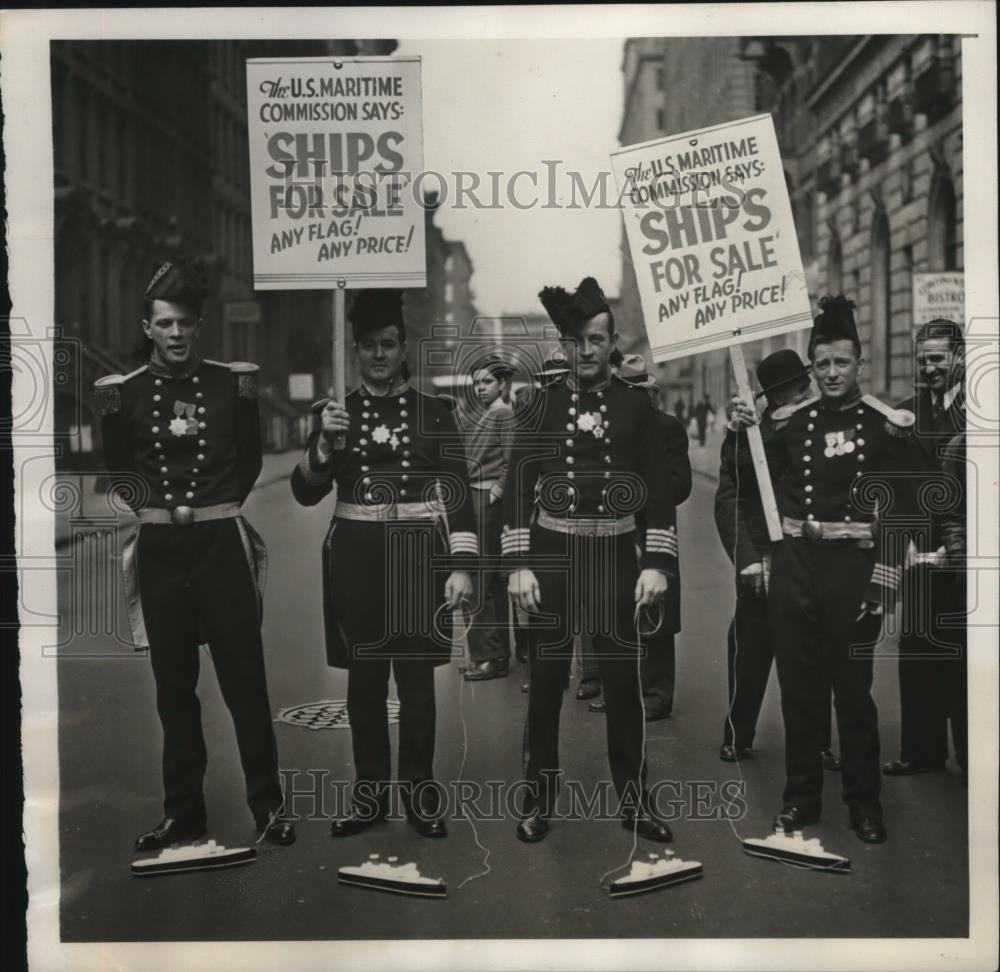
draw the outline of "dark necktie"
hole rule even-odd
[[[931,410],[932,430],[937,431],[942,427],[946,411],[944,404],[943,396],[932,399]]]

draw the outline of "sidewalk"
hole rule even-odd
[[[76,498],[71,509],[57,511],[55,515],[55,546],[57,550],[63,549],[70,543],[72,522],[93,522],[97,519],[112,516],[117,519],[119,528],[129,528],[136,522],[132,512],[121,512],[111,507],[105,494],[94,489],[98,480],[104,473],[86,473],[82,474],[59,474],[57,478],[59,495]],[[253,488],[257,490],[276,482],[289,479],[293,468],[301,454],[301,450],[297,448],[285,452],[263,454],[262,470]]]

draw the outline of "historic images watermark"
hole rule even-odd
[[[645,805],[667,821],[712,822],[741,820],[747,813],[746,785],[744,780],[661,780],[649,786],[644,799],[635,785],[630,784],[619,799],[610,780],[585,781],[566,777],[563,771],[542,770],[542,782],[464,779],[447,781],[428,780],[414,784],[393,780],[377,787],[331,778],[328,768],[282,768],[286,816],[290,819],[326,820],[343,814],[353,807],[357,814],[373,818],[384,813],[387,820],[403,820],[408,814],[480,822],[518,819],[526,799],[537,797],[539,789],[561,787],[559,799],[551,815],[553,819],[569,821],[615,821]]]

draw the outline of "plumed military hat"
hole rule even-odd
[[[208,289],[204,274],[195,264],[184,259],[171,262],[154,263],[153,273],[144,295],[147,300],[162,300],[191,302],[199,307],[207,297]]]
[[[405,335],[405,326],[402,308],[403,292],[398,289],[375,288],[358,290],[352,302],[348,315],[355,337],[363,330],[393,326]]]
[[[841,340],[850,340],[860,350],[860,343],[854,313],[855,304],[842,294],[834,296],[826,295],[819,300],[820,312],[814,320],[813,328],[809,343],[810,350],[818,344]]]
[[[561,334],[573,331],[583,323],[601,313],[611,314],[611,309],[597,281],[592,277],[586,277],[581,282],[575,292],[571,294],[562,287],[545,287],[538,295],[550,318]]]

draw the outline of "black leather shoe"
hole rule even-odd
[[[656,815],[648,811],[637,816],[633,815],[627,815],[622,820],[622,826],[627,830],[635,830],[639,836],[649,840],[661,843],[668,843],[672,841],[672,833],[667,823]]]
[[[841,762],[839,757],[829,749],[824,749],[821,753],[821,760],[824,771],[841,771]]]
[[[782,830],[788,833],[800,830],[805,826],[817,823],[820,818],[820,813],[816,810],[809,811],[796,807],[787,807],[777,814],[773,822],[775,831]]]
[[[204,836],[206,832],[206,822],[205,817],[187,820],[165,817],[155,828],[138,836],[134,843],[135,850],[141,852],[157,850],[169,847],[173,843],[198,839]]]
[[[904,760],[899,760],[887,763],[883,765],[883,773],[888,776],[908,776],[923,773],[940,772],[945,769],[944,763],[926,764],[921,764],[914,761]]]
[[[496,659],[479,663],[470,667],[464,674],[465,681],[473,681],[487,680],[507,676],[509,669],[509,661],[505,659]]]
[[[421,817],[415,814],[407,814],[407,821],[413,826],[419,836],[427,838],[438,839],[447,837],[447,829],[444,819],[438,816],[427,818]]]
[[[362,811],[356,807],[352,807],[348,814],[344,817],[333,820],[331,824],[331,837],[346,837],[355,835],[362,832],[370,827],[383,822],[387,814],[386,809],[381,809],[374,813],[369,810]]]
[[[850,813],[850,825],[859,839],[865,842],[877,844],[887,841],[887,832],[882,819],[880,815],[860,813],[852,809]]]
[[[576,694],[576,700],[583,701],[593,699],[601,694],[601,682],[598,680],[582,680],[579,684]]]
[[[528,660],[528,651],[527,647],[516,643],[515,648],[515,653],[517,661],[523,664],[526,664]]]
[[[256,820],[257,833],[270,843],[277,846],[288,846],[294,843],[296,839],[296,833],[292,823],[278,816],[273,821],[269,822],[268,818]]]
[[[719,754],[720,759],[727,762],[737,762],[752,757],[752,753],[750,749],[742,747],[738,747],[731,744],[724,744],[720,747]]]
[[[523,842],[534,843],[543,840],[547,835],[549,828],[549,819],[538,810],[534,810],[517,825],[516,837]]]
[[[645,710],[645,722],[651,722],[671,718],[672,714],[672,709],[668,707],[652,707]]]
[[[530,682],[523,682],[521,686],[521,692],[527,694],[529,691]]]
[[[588,703],[588,711],[595,713],[602,713],[606,712],[607,706],[606,701],[602,698],[598,698]]]

